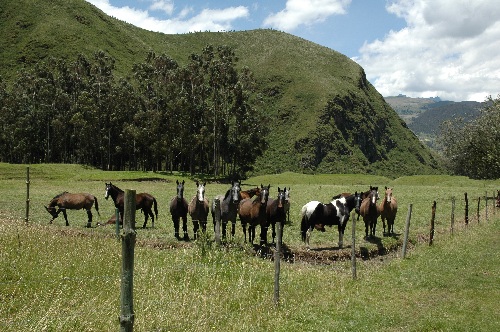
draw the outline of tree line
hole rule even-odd
[[[84,164],[107,170],[139,170],[199,172],[221,176],[230,175],[241,176],[250,170],[253,163],[266,147],[267,121],[252,72],[246,67],[236,68],[237,58],[231,47],[208,45],[198,54],[191,54],[185,65],[181,65],[167,55],[148,52],[143,62],[134,64],[128,77],[114,77],[115,60],[103,51],[96,51],[90,59],[81,54],[71,61],[55,58],[44,60],[29,68],[22,68],[9,86],[0,76],[0,147],[0,161],[12,163],[73,163]]]
[[[474,179],[496,179],[500,178],[500,95],[495,99],[489,96],[486,102],[486,106],[480,111],[480,115],[472,121],[466,121],[462,118],[459,118],[446,121],[441,125],[441,130],[438,142],[442,145],[443,153],[449,170],[454,174],[467,176]]]

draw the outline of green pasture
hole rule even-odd
[[[0,164],[0,331],[118,331],[121,255],[121,243],[115,239],[113,226],[86,228],[86,212],[68,211],[70,226],[66,228],[62,215],[49,226],[50,216],[42,206],[61,191],[90,192],[98,197],[101,217],[94,213],[94,220],[104,222],[114,213],[113,202],[104,200],[104,183],[111,181],[121,188],[151,193],[158,199],[159,217],[154,228],[138,229],[134,281],[135,331],[197,331],[218,330],[241,331],[295,330],[318,331],[499,331],[497,303],[500,299],[500,211],[493,208],[493,200],[488,202],[488,218],[486,222],[485,192],[490,196],[500,187],[500,181],[477,181],[451,176],[415,176],[392,179],[376,176],[354,175],[308,175],[289,173],[254,177],[242,182],[243,189],[270,184],[272,194],[280,187],[291,187],[291,225],[285,225],[283,242],[292,251],[305,250],[300,238],[300,207],[312,199],[327,202],[338,192],[366,191],[369,186],[392,186],[400,207],[395,225],[396,237],[383,237],[379,220],[376,242],[363,240],[364,228],[360,220],[356,227],[356,252],[382,246],[395,252],[367,260],[358,259],[358,279],[352,281],[350,261],[336,261],[329,264],[314,264],[297,258],[293,263],[282,263],[280,290],[281,302],[277,309],[273,303],[274,264],[270,260],[256,257],[251,246],[243,243],[241,226],[238,222],[236,238],[220,249],[212,241],[211,221],[207,240],[185,242],[175,240],[167,205],[175,193],[175,180],[186,180],[186,196],[191,197],[195,191],[194,179],[186,175],[145,172],[106,172],[75,165],[30,165],[30,222],[24,223],[26,194],[26,165]],[[313,232],[311,239],[312,253],[341,252],[337,247],[338,235],[335,228],[328,228],[325,233]],[[410,203],[412,208],[409,251],[405,260],[399,256],[404,227]],[[432,248],[426,244],[433,200],[437,202],[435,239]],[[207,198],[226,192],[229,184],[207,180]],[[463,225],[465,191],[469,197],[470,226]],[[451,197],[456,197],[454,234],[450,235]],[[352,224],[349,220],[344,241],[345,251],[350,252]],[[478,197],[481,201],[479,224],[476,218]],[[142,224],[142,215],[137,213],[138,224]],[[188,227],[192,238],[192,224],[189,219]]]

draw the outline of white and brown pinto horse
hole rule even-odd
[[[75,193],[63,192],[53,198],[45,208],[53,216],[49,223],[51,224],[54,219],[62,212],[66,222],[66,226],[69,226],[66,210],[68,209],[73,210],[77,210],[84,209],[87,211],[88,219],[87,227],[91,227],[92,220],[92,216],[91,209],[93,205],[99,215],[97,198],[93,195],[88,193]],[[56,211],[56,207],[58,208]]]
[[[197,233],[201,223],[202,231],[204,234],[206,231],[207,218],[209,213],[209,201],[205,197],[205,187],[206,183],[200,183],[196,181],[197,190],[195,196],[193,196],[188,206],[188,212],[191,218],[193,223],[194,239],[198,238],[197,237]]]
[[[393,195],[393,188],[385,187],[385,195],[379,207],[379,212],[383,225],[383,233],[386,234],[386,219],[387,221],[387,234],[394,234],[394,223],[396,216],[398,207],[396,198]]]
[[[339,248],[343,248],[343,237],[346,225],[349,218],[350,212],[354,209],[359,207],[361,203],[361,199],[359,194],[356,191],[355,194],[345,197],[340,197],[331,201],[330,203],[324,204],[318,201],[313,201],[309,202],[302,207],[301,212],[302,219],[301,224],[301,231],[302,239],[309,249],[310,235],[314,228],[318,229],[324,232],[324,225],[328,226],[337,225],[339,234]]]

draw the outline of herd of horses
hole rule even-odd
[[[290,202],[290,188],[277,188],[277,196],[270,194],[270,185],[266,186],[262,185],[245,191],[241,190],[241,181],[233,181],[225,194],[215,196],[211,206],[205,195],[206,183],[196,182],[196,192],[189,203],[184,197],[184,189],[185,181],[176,181],[176,195],[171,199],[169,208],[174,226],[174,234],[177,239],[189,240],[187,222],[187,214],[191,217],[193,224],[194,239],[197,238],[200,226],[202,233],[206,232],[208,215],[211,210],[215,233],[216,215],[219,217],[223,239],[227,238],[227,224],[231,222],[231,235],[234,239],[237,216],[240,219],[244,235],[245,242],[254,243],[256,226],[260,226],[260,245],[267,244],[267,231],[272,226],[272,243],[275,242],[276,235],[275,226],[277,222],[283,225],[289,220]],[[315,229],[325,233],[325,226],[337,226],[339,235],[338,247],[343,248],[343,238],[346,226],[352,211],[356,212],[358,221],[361,215],[364,222],[366,240],[375,237],[378,217],[383,221],[383,235],[394,235],[394,223],[397,212],[397,201],[393,194],[393,188],[385,187],[384,197],[379,204],[380,195],[377,187],[371,187],[367,192],[343,193],[333,196],[331,202],[310,201],[301,208],[301,236],[308,249],[311,233]],[[86,193],[75,193],[63,192],[53,198],[45,208],[52,216],[50,223],[62,212],[67,226],[69,226],[66,209],[76,210],[85,209],[88,216],[87,228],[92,226],[92,206],[100,214],[96,196]],[[143,228],[146,228],[149,217],[153,228],[158,215],[158,205],[155,197],[148,193],[137,193],[136,198],[136,210],[141,210],[144,215]],[[105,199],[111,197],[122,218],[124,211],[124,191],[111,183],[105,183]],[[496,207],[500,207],[500,191],[497,191]],[[182,219],[183,238],[180,235],[180,223]],[[116,221],[114,217],[107,222],[114,224]]]

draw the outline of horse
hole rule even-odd
[[[332,200],[337,199],[341,197],[347,197],[352,195],[352,193],[349,193],[346,192],[339,194],[332,197]],[[359,193],[359,194],[361,201],[369,195],[370,191],[369,189],[368,191]],[[359,220],[360,214],[359,207],[355,209],[355,211],[357,215],[357,221]]]
[[[384,198],[379,206],[379,212],[381,219],[383,223],[383,234],[386,234],[386,224],[385,220],[387,219],[387,227],[388,225],[387,232],[389,234],[394,234],[394,230],[393,228],[398,206],[397,205],[397,201],[393,194],[393,188],[385,187],[385,194]]]
[[[182,219],[183,223],[184,240],[189,240],[187,229],[187,222],[188,204],[186,200],[183,195],[184,195],[184,187],[185,181],[180,182],[176,180],[177,187],[176,188],[177,191],[176,196],[173,197],[170,203],[170,211],[174,225],[174,234],[177,239],[180,239],[179,233],[180,219]]]
[[[194,238],[196,239],[200,223],[201,223],[202,231],[204,234],[206,231],[207,218],[209,211],[209,201],[205,197],[205,189],[206,183],[202,184],[196,181],[197,190],[195,195],[192,199],[188,206],[188,212],[192,220],[193,224]]]
[[[252,244],[255,237],[255,228],[258,223],[261,226],[260,245],[267,243],[267,229],[269,225],[267,222],[267,216],[266,212],[270,185],[266,187],[261,184],[260,192],[253,201],[249,198],[241,200],[239,207],[239,214],[246,243],[246,226],[248,223],[248,239]]]
[[[217,195],[212,202],[212,208],[211,208],[214,227],[214,233],[215,231],[216,220],[215,217],[215,201],[217,198],[220,202],[219,208],[220,210],[220,218],[222,226],[222,237],[226,239],[226,229],[228,221],[231,221],[232,225],[231,233],[234,239],[236,221],[238,206],[241,200],[241,183],[238,181],[233,181],[231,184],[231,188],[227,191],[225,195]]]
[[[376,225],[377,223],[377,219],[379,215],[379,210],[376,203],[379,196],[378,191],[378,187],[374,187],[370,186],[370,192],[368,196],[364,198],[361,204],[360,210],[360,214],[363,218],[365,225],[365,238],[368,238],[368,236],[375,236]]]
[[[241,191],[240,196],[241,194],[241,199],[250,199],[256,195],[259,195],[260,193],[260,189],[257,185],[257,187],[253,188],[243,191]]]
[[[154,228],[155,216],[158,220],[158,214],[157,203],[156,198],[152,195],[148,193],[138,193],[135,198],[136,206],[136,210],[141,209],[145,216],[145,220],[142,228],[145,229],[147,224],[148,218],[151,217],[152,228]],[[123,223],[124,205],[124,191],[115,185],[111,183],[105,183],[105,199],[112,198],[116,208],[118,208],[120,215],[121,223]],[[153,213],[153,208],[154,210],[154,216]]]
[[[286,200],[286,191],[285,193],[286,188],[282,191],[278,186],[278,194],[276,199],[270,198],[268,200],[266,210],[267,224],[272,226],[272,239],[274,244],[276,235],[275,226],[276,222],[280,222],[283,228],[286,220],[286,212],[285,208]]]
[[[332,226],[333,225],[337,225],[339,234],[339,248],[343,248],[343,237],[346,225],[349,218],[350,212],[354,209],[359,207],[361,203],[361,199],[359,194],[356,191],[355,194],[345,197],[340,197],[331,201],[330,203],[324,204],[318,201],[311,201],[304,205],[301,210],[301,214],[302,218],[301,223],[301,231],[302,239],[308,249],[309,249],[310,235],[314,228],[318,229],[324,232],[324,225]]]
[[[95,196],[88,193],[74,193],[64,192],[54,197],[49,203],[48,206],[44,206],[47,211],[52,215],[52,219],[49,222],[51,225],[53,220],[57,218],[60,212],[62,212],[66,222],[66,226],[69,226],[66,210],[68,209],[73,210],[86,209],[88,217],[87,227],[91,227],[92,219],[92,215],[91,210],[92,206],[94,206],[99,216],[100,216],[98,208],[98,202]],[[58,210],[55,209],[58,207]]]

